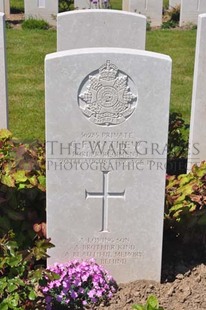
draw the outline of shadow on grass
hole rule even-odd
[[[10,12],[12,14],[19,14],[24,13],[24,9],[22,8],[11,7]]]

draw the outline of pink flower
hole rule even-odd
[[[71,309],[86,306],[91,306],[96,304],[103,300],[108,301],[116,290],[116,284],[114,280],[103,267],[97,264],[94,259],[89,259],[91,260],[81,262],[76,260],[69,262],[65,264],[59,264],[57,263],[53,266],[49,267],[49,269],[59,275],[59,279],[56,279],[52,281],[45,277],[47,285],[41,289],[46,298],[47,310],[51,310],[54,303],[59,303],[57,304],[63,305],[67,304]]]
[[[72,299],[76,299],[78,296],[78,294],[74,291],[71,292],[71,297]]]

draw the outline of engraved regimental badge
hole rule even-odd
[[[112,65],[109,60],[104,65],[99,68],[98,73],[90,74],[84,81],[81,86],[79,90],[78,97],[78,103],[81,110],[85,117],[92,122],[98,125],[105,126],[111,126],[120,124],[127,120],[131,116],[135,109],[137,104],[137,94],[133,94],[131,91],[131,88],[135,88],[132,80],[125,74],[121,71],[113,64]]]

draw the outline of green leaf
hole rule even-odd
[[[21,254],[17,254],[19,255],[16,255],[13,257],[8,258],[7,262],[9,266],[14,267],[16,267],[21,264],[22,259],[22,255]]]
[[[5,185],[9,187],[15,187],[15,181],[12,177],[11,175],[3,175],[1,179],[1,182]]]
[[[41,185],[45,187],[46,185],[46,177],[44,176],[38,176],[38,180],[40,184]]]
[[[3,301],[4,302],[0,303],[0,310],[8,310],[9,309],[8,304],[7,304]]]
[[[180,182],[179,185],[182,186],[188,184],[190,182],[191,182],[192,179],[194,179],[194,176],[190,174],[184,174],[186,175],[182,175],[177,178],[181,181]]]
[[[138,305],[134,305],[133,304],[132,309],[137,310],[143,310],[146,308],[144,306]]]
[[[185,194],[182,193],[176,200],[175,203],[176,204],[183,202],[185,199]]]
[[[1,278],[0,283],[0,293],[4,293],[3,292],[4,290],[7,286],[7,278],[5,277],[3,278]],[[0,295],[1,297],[1,294]]]
[[[36,299],[37,296],[34,290],[31,290],[28,297],[29,297],[29,300],[33,300],[32,301]]]
[[[19,296],[16,292],[15,294],[11,294],[13,295],[9,297],[8,300],[8,306],[12,309],[16,309],[16,308],[18,305],[19,300]]]
[[[21,170],[17,171],[17,172],[13,174],[14,180],[15,178],[16,183],[22,183],[27,181],[28,179],[26,175],[25,176],[26,172],[24,170]]]
[[[31,184],[34,186],[38,185],[37,184],[37,179],[35,175],[29,178],[30,185]]]
[[[19,287],[13,283],[8,283],[7,289],[9,293],[10,293],[14,291]]]
[[[15,254],[15,250],[18,249],[18,245],[16,241],[8,241],[6,244],[7,249],[9,250],[12,256],[16,255]]]
[[[149,310],[157,310],[159,309],[159,305],[157,297],[153,295],[152,295],[148,297],[146,305],[147,306],[146,309]]]
[[[25,189],[27,186],[27,185],[22,183],[18,185],[20,186],[17,188],[21,189]]]
[[[12,134],[9,130],[5,129],[1,129],[0,132],[0,140],[6,140],[12,137]]]

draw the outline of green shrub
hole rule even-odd
[[[44,20],[41,20],[30,18],[28,19],[24,21],[23,20],[22,27],[24,29],[35,29],[46,30],[50,28],[49,24]]]
[[[40,289],[40,285],[44,284],[44,280],[45,276],[50,278],[52,280],[57,278],[57,275],[45,269],[42,265],[38,265],[34,270],[34,266],[41,260],[47,258],[46,250],[54,246],[47,240],[40,240],[36,241],[35,246],[24,251],[19,251],[18,243],[16,242],[13,234],[10,232],[0,239],[0,309],[3,310],[11,310],[9,309],[20,310],[45,309],[44,305],[45,301]]]
[[[164,12],[164,21],[161,27],[162,29],[175,28],[177,26],[178,26],[180,18],[180,5],[176,5],[176,6],[169,9]]]
[[[175,22],[178,23],[180,19],[180,5],[175,5],[177,6],[173,7],[167,11],[167,14],[170,18],[170,20]]]
[[[149,18],[147,18],[146,29],[148,31],[152,30],[151,29],[151,19]]]
[[[169,159],[183,158],[187,158],[188,154],[188,146],[189,128],[189,124],[186,124],[182,117],[181,113],[178,113],[174,112],[170,114],[169,124],[168,143],[168,151],[167,149]]]
[[[170,114],[169,125],[168,141],[167,158],[167,173],[170,175],[178,175],[184,173],[186,173],[187,169],[188,144],[189,130],[189,125],[184,123],[186,122],[182,119],[182,115],[179,113],[175,113],[175,112]]]
[[[178,25],[177,24],[176,22],[172,20],[168,20],[168,21],[163,22],[161,26],[161,29],[167,29],[174,28]]]
[[[132,309],[137,310],[164,310],[163,308],[159,306],[159,303],[157,298],[155,297],[157,296],[152,295],[150,296],[149,296],[147,300],[145,305],[137,304],[133,305],[132,308]]]
[[[74,1],[72,0],[59,0],[59,12],[62,12],[71,10],[73,7]]]
[[[30,145],[21,143],[12,137],[12,134],[7,130],[0,130],[0,216],[0,237],[12,229],[15,233],[19,246],[23,247],[30,245],[36,233],[45,236],[46,207],[45,178],[45,150],[43,144],[36,142]]]
[[[175,235],[180,237],[185,243],[191,242],[196,243],[201,243],[205,242],[206,214],[206,162],[202,162],[199,167],[194,165],[191,172],[187,174],[183,174],[178,176],[167,176],[166,195],[165,218],[165,228],[173,230]]]

